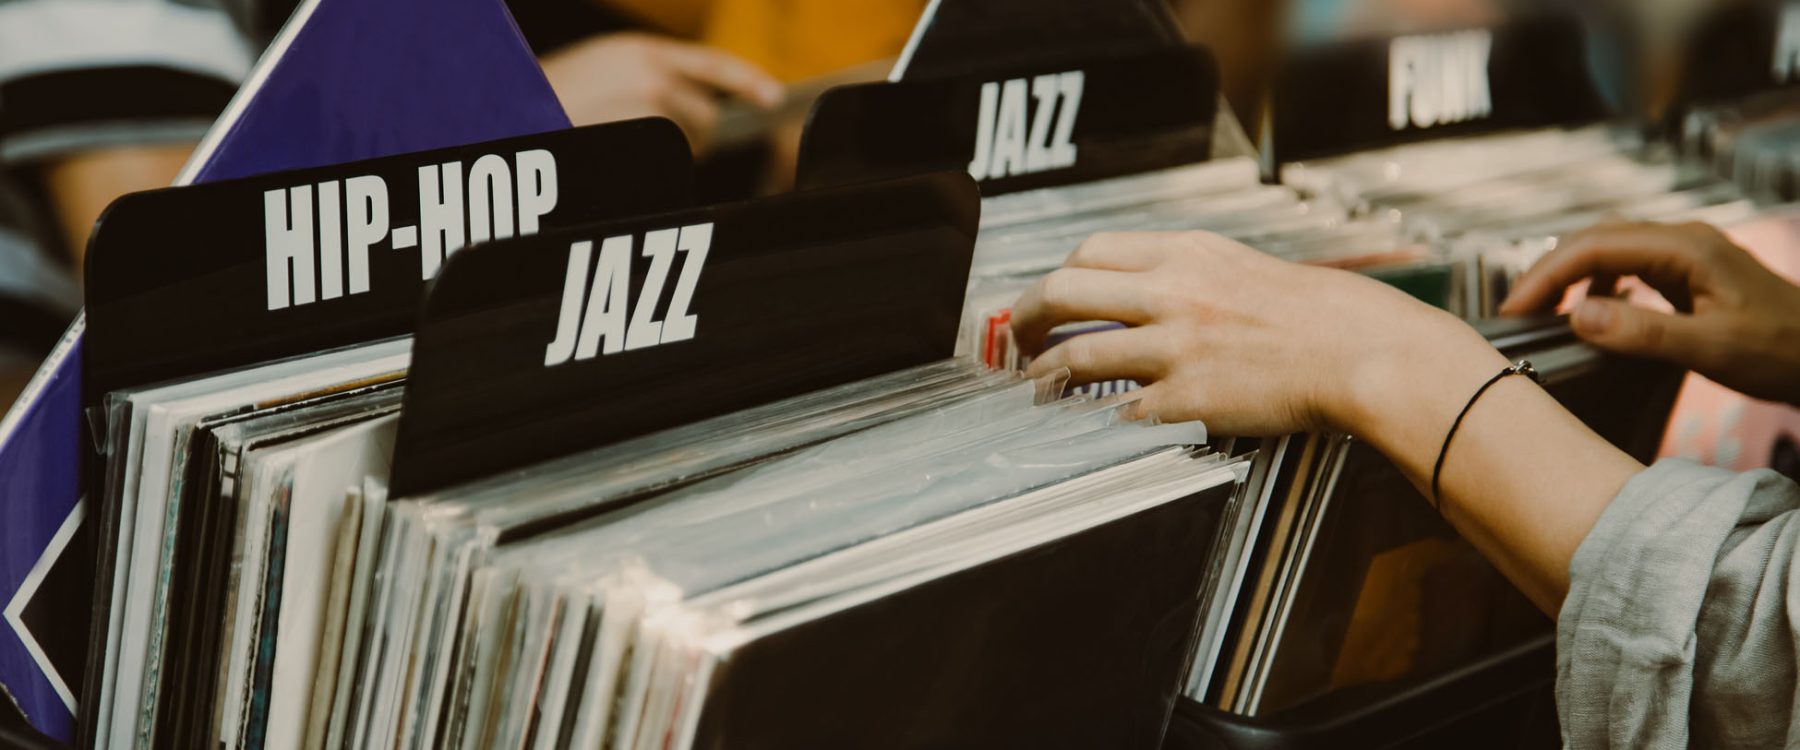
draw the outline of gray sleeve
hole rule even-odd
[[[1576,552],[1570,567],[1570,591],[1559,616],[1557,699],[1565,741],[1570,748],[1781,747],[1800,741],[1795,719],[1797,623],[1800,619],[1800,590],[1794,590],[1797,541],[1800,537],[1800,486],[1764,469],[1742,474],[1666,459],[1638,474],[1622,489]]]

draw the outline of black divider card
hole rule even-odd
[[[885,183],[800,193],[511,240],[457,254],[428,297],[418,334],[397,442],[392,486],[396,497],[414,495],[730,412],[952,356],[979,216],[979,195],[966,175],[938,174]]]
[[[102,218],[89,254],[84,392],[88,405],[110,390],[272,360],[407,333],[414,322],[424,285],[450,254],[466,244],[558,227],[682,207],[691,204],[692,166],[685,139],[671,121],[648,118],[327,167],[129,195],[115,201]]]
[[[1211,132],[1217,108],[1217,70],[1209,54],[1201,48],[1180,47],[1106,56],[1051,60],[960,78],[868,84],[832,89],[816,104],[803,139],[797,181],[806,188],[846,184],[938,170],[965,170],[980,182],[983,195],[1070,184],[1205,161],[1210,155]]]
[[[1720,7],[1698,26],[1690,44],[1685,98],[1689,104],[1701,104],[1737,99],[1800,84],[1800,2],[1736,2]]]
[[[1179,47],[1185,42],[1164,0],[939,0],[928,7],[901,62],[902,80],[917,80],[963,76],[996,67],[1012,67],[1049,57],[1067,58],[1073,55],[1103,55],[1161,47]]]
[[[1272,142],[1263,144],[1266,158],[1285,163],[1445,137],[1462,136],[1520,128],[1575,125],[1595,121],[1608,114],[1588,70],[1582,29],[1573,18],[1553,14],[1496,27],[1352,41],[1298,50],[1280,72],[1272,99]]]

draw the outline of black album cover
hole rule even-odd
[[[813,747],[906,748],[1157,748],[1186,670],[1204,582],[1221,516],[1236,487],[1226,484],[754,640],[729,655],[715,672],[693,747],[706,750]]]

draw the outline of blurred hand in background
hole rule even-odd
[[[629,32],[597,36],[545,56],[542,61],[545,72],[573,122],[578,125],[654,116],[669,118],[681,127],[697,155],[709,150],[718,127],[723,99],[731,97],[770,111],[780,104],[784,95],[781,83],[753,64],[715,48],[651,34]]]

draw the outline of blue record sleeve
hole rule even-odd
[[[568,128],[568,118],[501,0],[307,0],[297,9],[201,145],[177,185],[326,165]],[[0,426],[0,689],[34,727],[57,740],[74,742],[85,666],[95,551],[83,472],[84,452],[92,450],[82,414],[80,377],[84,321],[79,317]]]

